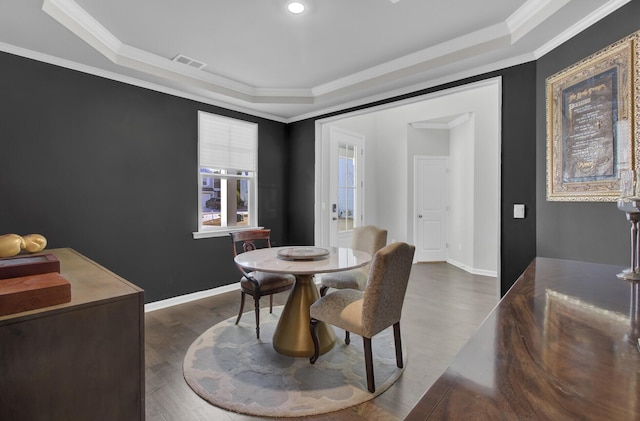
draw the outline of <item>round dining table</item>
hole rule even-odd
[[[237,264],[249,270],[294,275],[296,280],[280,316],[272,341],[274,349],[281,354],[296,357],[310,357],[315,351],[309,328],[310,317],[308,308],[320,297],[314,281],[314,275],[320,273],[336,272],[357,268],[365,265],[371,261],[372,256],[365,252],[349,248],[300,246],[289,246],[287,247],[275,247],[258,249],[239,254],[234,258]],[[331,326],[319,322],[318,333],[321,354],[328,352],[335,344],[336,337]]]

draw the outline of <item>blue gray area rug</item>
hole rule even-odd
[[[404,370],[396,367],[392,327],[372,339],[376,393],[367,392],[362,338],[352,334],[350,346],[344,344],[344,331],[336,329],[337,341],[332,350],[320,356],[314,365],[310,364],[308,358],[297,358],[281,355],[272,348],[271,339],[282,307],[276,307],[273,314],[268,314],[268,307],[261,312],[261,340],[256,339],[253,312],[244,314],[239,325],[235,325],[235,316],[214,326],[201,335],[190,347],[185,357],[183,368],[186,381],[197,394],[212,404],[230,411],[245,414],[272,417],[299,417],[327,413],[363,403],[384,392],[399,378]],[[407,364],[406,353],[403,349],[405,368]]]

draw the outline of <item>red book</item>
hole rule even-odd
[[[33,275],[0,280],[0,316],[41,308],[64,303],[71,301],[71,287],[69,281],[64,278],[57,272]]]

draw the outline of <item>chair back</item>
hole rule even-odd
[[[248,251],[266,247],[271,247],[270,240],[270,229],[257,229],[255,230],[232,232],[230,234],[232,240],[233,250],[233,256],[236,257],[237,255]]]
[[[352,243],[351,248],[369,253],[372,256],[379,250],[386,245],[387,239],[387,230],[384,230],[372,225],[354,227],[352,235]]]
[[[232,249],[234,258],[239,254],[260,248],[271,247],[270,238],[270,229],[258,229],[254,230],[250,230],[234,232],[230,233],[232,244]],[[242,266],[236,264],[236,265],[242,274],[247,277],[249,276]]]
[[[415,249],[415,246],[402,242],[396,242],[381,249],[374,255],[363,299],[362,318],[363,328],[367,337],[371,337],[390,326],[400,321],[403,303],[412,266]]]

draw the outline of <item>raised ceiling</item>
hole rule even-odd
[[[286,10],[287,0],[43,0],[6,0],[0,2],[0,50],[233,109],[288,122],[392,96],[537,59],[572,36],[626,4],[629,0],[450,0],[437,2],[420,0],[301,0],[308,7],[302,15],[293,15]],[[195,60],[194,64],[184,64],[174,60],[179,55]]]

